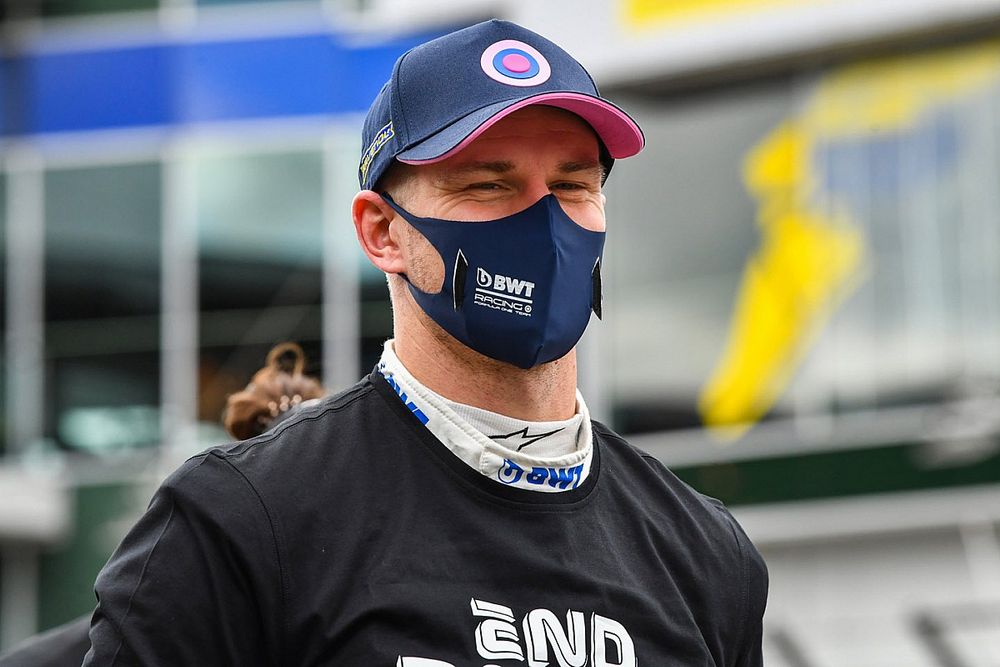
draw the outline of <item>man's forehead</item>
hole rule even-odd
[[[537,165],[537,160],[482,160],[471,157],[464,159],[459,154],[454,159],[440,165],[441,176],[458,178],[469,175],[490,174],[506,174],[517,171],[520,167]],[[574,174],[591,171],[598,175],[602,173],[604,169],[597,157],[589,157],[581,156],[577,158],[554,162],[552,166],[553,170],[562,174]]]

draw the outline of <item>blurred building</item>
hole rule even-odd
[[[383,278],[357,250],[347,208],[356,187],[360,119],[400,53],[431,36],[492,16],[515,20],[549,36],[581,59],[609,96],[636,116],[648,135],[645,153],[616,165],[608,189],[605,320],[591,327],[581,347],[581,385],[594,412],[702,491],[727,501],[766,556],[772,575],[766,651],[769,665],[793,667],[995,665],[1000,658],[1000,168],[1000,0],[673,0],[569,0],[429,3],[412,0],[37,0],[5,5],[0,62],[0,291],[0,375],[0,649],[93,607],[92,578],[145,504],[158,480],[188,455],[226,439],[218,421],[227,394],[242,387],[275,341],[291,339],[303,344],[328,388],[346,387],[373,365],[392,325]]]

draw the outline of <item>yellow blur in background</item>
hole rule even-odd
[[[831,313],[865,275],[865,239],[851,206],[824,189],[823,164],[816,147],[830,143],[912,133],[931,112],[961,103],[963,99],[996,84],[1000,76],[1000,44],[993,43],[916,57],[895,58],[843,68],[823,77],[798,114],[779,125],[749,152],[744,167],[744,180],[756,203],[762,245],[747,262],[724,353],[698,401],[705,423],[721,438],[737,438],[773,406]]]

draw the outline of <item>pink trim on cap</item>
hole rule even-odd
[[[538,104],[561,108],[579,115],[592,126],[605,145],[612,158],[618,159],[633,156],[642,150],[644,143],[642,132],[631,118],[615,106],[601,99],[578,93],[568,92],[552,92],[524,99],[504,109],[488,119],[467,136],[456,146],[439,156],[425,159],[405,159],[397,157],[403,163],[417,165],[428,164],[444,160],[458,153],[474,141],[484,132],[501,119],[524,107]]]

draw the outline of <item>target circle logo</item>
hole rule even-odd
[[[526,43],[515,40],[501,40],[491,45],[483,52],[480,63],[483,70],[490,78],[503,84],[524,87],[540,85],[549,79],[551,72],[550,64],[541,53]]]

